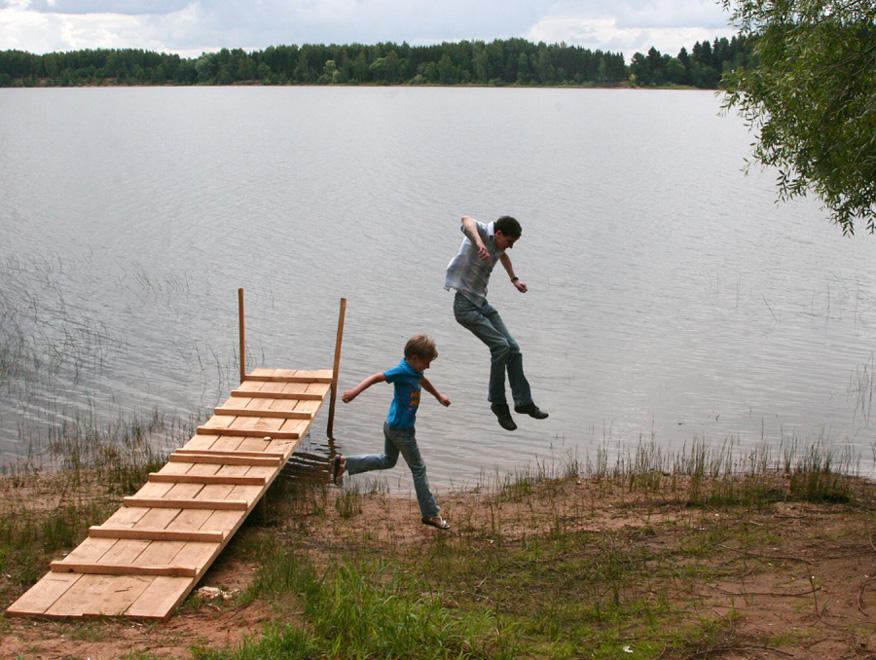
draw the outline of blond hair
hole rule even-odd
[[[408,359],[414,356],[420,357],[422,359],[431,361],[438,357],[438,353],[435,342],[426,334],[417,334],[409,339],[404,350],[404,356]]]

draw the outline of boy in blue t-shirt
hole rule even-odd
[[[450,400],[439,393],[423,373],[438,355],[434,341],[425,334],[413,336],[407,343],[404,350],[404,358],[397,367],[368,377],[354,388],[343,393],[342,400],[348,403],[370,386],[381,381],[394,384],[394,396],[384,427],[385,445],[383,454],[362,455],[346,457],[340,454],[335,457],[333,467],[333,481],[337,480],[344,472],[355,474],[373,470],[389,469],[395,466],[400,452],[404,457],[412,473],[423,523],[442,529],[449,529],[450,525],[440,516],[438,507],[428,485],[425,465],[420,455],[415,436],[415,415],[420,402],[421,387],[434,396],[445,408],[451,404]]]

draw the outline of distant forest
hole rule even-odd
[[[292,85],[367,84],[371,85],[614,86],[625,84],[644,87],[675,85],[717,89],[723,72],[737,67],[751,65],[753,38],[741,36],[697,43],[689,54],[683,47],[675,58],[651,48],[647,54],[636,53],[628,66],[622,55],[560,44],[533,43],[522,39],[453,42],[429,46],[387,43],[375,44],[278,46],[248,53],[241,49],[223,50],[188,59],[175,55],[132,49],[94,49],[38,55],[16,50],[0,51],[0,87],[124,85],[226,85],[241,84]]]

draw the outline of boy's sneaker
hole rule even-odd
[[[491,406],[491,410],[496,416],[501,427],[506,430],[511,431],[515,430],[517,426],[510,414],[510,410],[508,404],[501,404],[493,403]]]
[[[435,527],[442,530],[448,530],[450,526],[438,513],[433,516],[425,517],[422,518],[422,523],[431,526]]]
[[[515,405],[515,412],[528,415],[536,419],[545,419],[549,417],[548,413],[539,409],[534,402],[529,402],[531,403],[520,405]]]

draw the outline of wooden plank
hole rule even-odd
[[[278,451],[271,448],[272,440],[268,437],[244,437],[241,441],[236,451],[241,452],[252,452],[256,455],[278,455],[287,458],[285,451]]]
[[[234,421],[235,417],[233,416],[226,416],[214,415],[201,426],[197,427],[197,433],[201,433],[208,434],[212,433],[221,435],[228,426]]]
[[[49,572],[30,589],[11,605],[6,611],[7,616],[31,616],[42,615],[79,580],[81,576],[74,574],[65,575]]]
[[[206,523],[215,511],[204,509],[189,509],[182,512],[167,529],[187,532],[205,530],[225,533],[226,539],[228,530],[223,527],[208,526]],[[239,518],[243,517],[240,511],[229,511],[228,514]]]
[[[244,389],[238,389],[231,392],[231,397],[250,397],[262,399],[295,400],[321,400],[325,397],[319,393],[299,392],[265,392],[263,391],[255,393]]]
[[[117,616],[123,615],[133,602],[142,594],[155,578],[150,576],[127,576],[113,576],[103,590],[102,599],[92,599],[82,612],[82,617]],[[85,574],[77,585],[77,586],[90,578],[101,578],[105,576]]]
[[[126,527],[131,528],[145,516],[149,512],[149,508],[121,507],[106,520],[105,523],[115,527]]]
[[[99,560],[117,542],[117,538],[97,538],[87,537],[82,543],[69,553],[65,559],[72,561],[94,562]]]
[[[263,485],[267,478],[259,476],[243,476],[221,475],[216,474],[210,475],[173,474],[151,473],[147,476],[150,481],[158,481],[168,483],[186,483],[211,484]]]
[[[124,614],[130,617],[141,619],[151,619],[166,620],[170,615],[174,607],[180,604],[196,583],[190,578],[179,578],[159,576],[154,578],[151,583],[129,607]]]
[[[50,562],[50,570],[56,573],[70,572],[84,574],[113,575],[158,576],[189,577],[197,577],[198,567],[194,566],[148,565],[141,566],[128,563],[99,563],[75,562],[65,560]]]
[[[174,541],[220,543],[226,541],[226,534],[221,531],[213,531],[147,528],[139,528],[135,529],[114,527],[104,525],[90,527],[88,533],[90,537],[110,539],[135,539],[155,541]]]
[[[119,539],[109,551],[102,556],[100,561],[110,564],[133,563],[146,548],[150,541],[138,539]]]
[[[326,383],[330,384],[332,380],[331,372],[306,372],[298,371],[294,376],[287,373],[279,373],[283,370],[272,370],[278,373],[269,374],[267,373],[255,373],[260,370],[255,370],[247,375],[244,382],[251,381],[282,382],[315,383]]]
[[[283,452],[270,452],[263,449],[251,450],[242,448],[234,451],[212,451],[208,452],[198,451],[191,451],[184,449],[175,450],[171,456],[177,456],[181,458],[189,456],[204,456],[227,457],[233,458],[236,457],[257,457],[284,458]],[[268,445],[270,441],[259,439],[260,447],[264,447]]]
[[[78,580],[46,611],[46,615],[54,617],[67,617],[78,618],[100,616],[113,616],[122,614],[146,588],[153,578],[137,576],[118,576],[85,574],[79,576]]]
[[[152,498],[160,498],[166,495],[168,491],[172,488],[172,484],[164,484],[147,482],[138,490],[136,494],[141,497]]]
[[[259,437],[270,437],[272,431],[280,429],[285,422],[284,418],[269,418],[261,416],[255,417],[244,417],[238,416],[234,418],[234,421],[222,432],[227,433],[233,430],[240,429],[250,431],[245,435]]]
[[[147,512],[133,527],[135,529],[165,529],[179,514],[182,509],[154,508],[150,508]]]
[[[149,545],[133,564],[136,566],[145,566],[182,565],[174,559],[185,546],[187,542],[179,541],[153,541]]]
[[[314,415],[309,412],[305,412],[281,410],[259,409],[235,408],[227,408],[224,407],[215,409],[215,415],[234,415],[238,417],[286,418],[293,419],[311,419]]]
[[[207,450],[211,449],[213,444],[217,441],[219,435],[215,433],[203,433],[205,434],[198,433],[190,439],[190,440],[185,446],[186,448],[194,450]]]
[[[261,456],[250,456],[244,455],[236,456],[229,454],[180,454],[174,453],[169,457],[169,461],[174,462],[200,463],[216,465],[231,465],[264,466],[281,467],[287,460],[285,456],[281,454],[269,454]]]
[[[266,435],[262,431],[255,429],[239,428],[237,429],[223,429],[223,435],[231,435],[241,437],[256,435]],[[275,430],[268,432],[272,439],[298,439],[301,437],[301,433],[297,431],[292,432],[280,430]]]
[[[144,498],[130,496],[123,498],[123,506],[161,508],[174,508],[187,509],[191,508],[202,509],[231,510],[245,510],[249,507],[247,501],[229,500],[214,500],[176,499]]]

